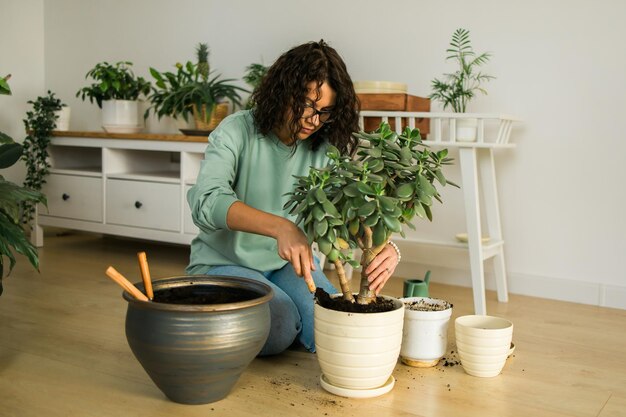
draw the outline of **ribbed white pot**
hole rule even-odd
[[[54,112],[57,117],[56,122],[56,126],[55,130],[60,131],[68,131],[69,127],[71,111],[70,107],[64,106],[59,110]]]
[[[405,303],[405,309],[403,335],[402,345],[400,354],[402,362],[408,365],[416,367],[428,367],[435,366],[444,355],[447,349],[447,340],[448,326],[452,311],[452,307],[441,311],[420,311],[412,310],[407,306],[411,303],[423,300],[431,304],[450,304],[443,300],[421,297],[410,297],[400,299]]]
[[[401,346],[404,310],[404,304],[396,298],[384,297],[392,300],[396,309],[388,312],[378,313],[349,313],[331,310],[315,304],[314,308],[315,326],[315,338],[318,360],[324,376],[331,385],[352,390],[368,390],[383,386],[389,379],[396,365]]]
[[[106,100],[102,102],[102,125],[105,131],[112,133],[136,133],[140,131],[142,127],[142,123],[140,120],[139,100]]]

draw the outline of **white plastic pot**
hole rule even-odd
[[[476,140],[477,136],[477,128],[478,122],[476,118],[460,118],[456,120],[456,140],[462,142],[472,142]]]
[[[400,299],[405,305],[405,309],[403,335],[402,345],[400,354],[402,362],[407,365],[417,367],[430,367],[435,366],[444,355],[447,349],[447,338],[448,326],[452,311],[452,307],[441,311],[421,311],[411,310],[408,306],[410,303],[423,300],[431,304],[450,304],[443,300],[423,297],[409,297]]]
[[[71,111],[70,107],[64,106],[59,110],[54,113],[58,117],[56,121],[56,126],[55,130],[60,131],[69,131],[69,126]]]

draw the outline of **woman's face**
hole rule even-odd
[[[316,90],[317,82],[310,82],[308,88],[307,101],[304,114],[300,121],[300,129],[296,135],[298,140],[304,140],[323,127],[322,120],[332,116],[331,112],[335,104],[336,93],[325,81],[319,88],[319,98]],[[291,136],[287,126],[283,126],[278,133],[279,138],[286,143],[291,143]]]

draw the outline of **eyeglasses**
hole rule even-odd
[[[332,122],[332,111],[327,111],[319,110],[314,107],[312,103],[307,103],[304,105],[303,112],[301,118],[306,119],[311,118],[318,114],[319,118],[319,122],[324,124]]]

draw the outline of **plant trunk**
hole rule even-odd
[[[354,298],[351,291],[350,284],[346,278],[345,271],[343,265],[339,259],[338,259],[333,262],[335,266],[338,276],[341,288],[343,295],[343,299],[354,303]]]
[[[369,285],[368,276],[365,272],[368,266],[379,253],[380,253],[387,243],[386,240],[383,244],[376,247],[372,247],[373,244],[372,239],[372,233],[370,227],[365,227],[365,234],[362,248],[361,267],[361,273],[360,290],[357,299],[357,303],[362,304],[368,304],[376,300],[376,296],[375,292],[369,289]]]

